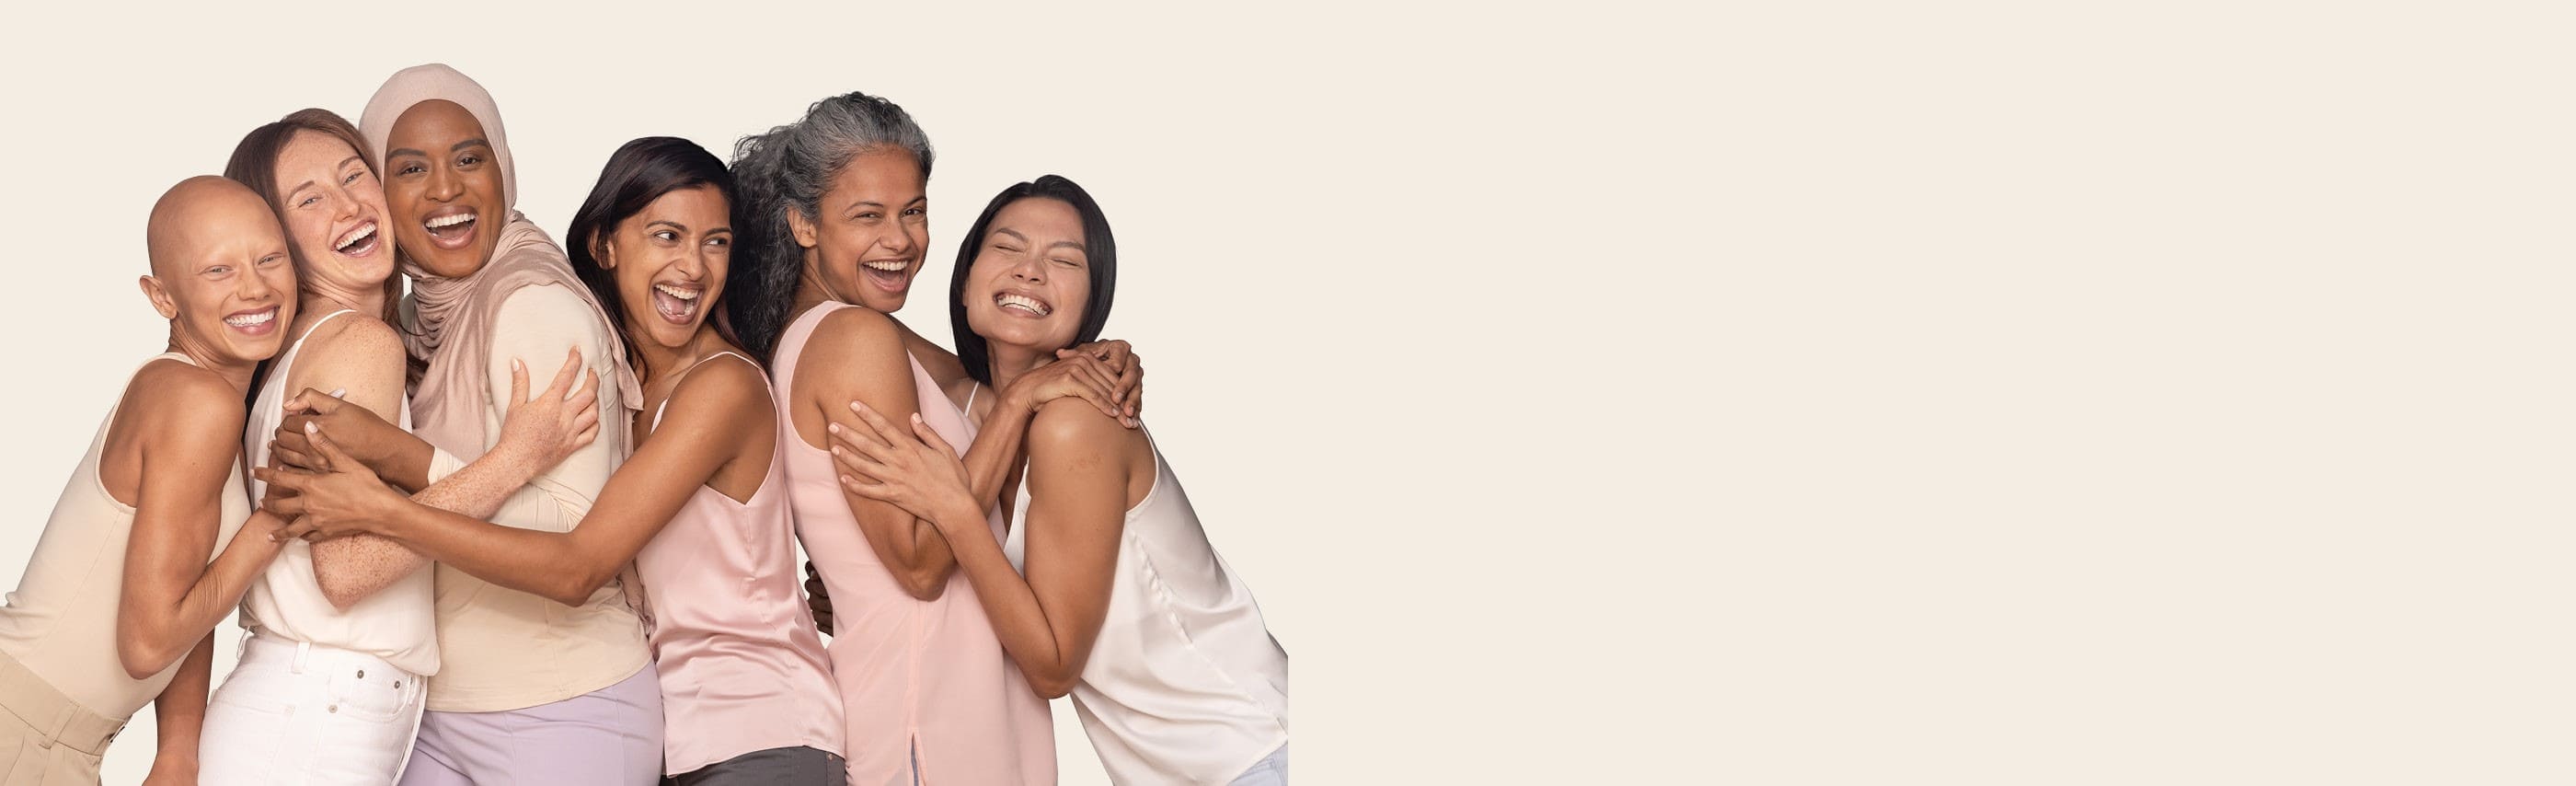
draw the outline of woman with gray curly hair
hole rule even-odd
[[[1056,397],[1079,396],[1121,422],[1134,422],[1141,371],[1121,341],[1085,345],[1066,352],[1069,359],[996,392],[979,390],[957,357],[895,320],[928,248],[926,187],[934,155],[926,135],[904,110],[883,98],[853,92],[820,100],[798,121],[740,141],[732,166],[743,196],[728,317],[743,346],[768,365],[786,442],[786,472],[798,535],[829,598],[817,604],[839,628],[829,650],[846,714],[848,772],[853,783],[1054,783],[1052,726],[1046,704],[1004,655],[981,606],[935,526],[893,505],[844,492],[829,446],[831,419],[860,402],[893,418],[917,417],[953,444],[972,444],[965,459],[978,498],[995,501],[1035,408]],[[980,429],[964,416],[978,394],[1002,397]],[[1001,518],[987,520],[999,538]]]

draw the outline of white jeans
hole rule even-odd
[[[393,784],[409,756],[423,709],[424,679],[368,654],[256,634],[246,637],[239,664],[211,696],[200,741],[200,786],[268,784]]]

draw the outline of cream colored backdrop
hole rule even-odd
[[[1046,171],[1075,177],[1102,200],[1122,236],[1125,276],[1111,330],[1149,355],[1151,419],[1222,548],[1299,664],[1297,771],[1318,783],[2563,783],[2576,780],[2571,469],[2576,58],[2568,12],[2539,3],[1826,3],[1672,7],[1329,4],[984,9],[692,4],[587,12],[464,4],[145,12],[99,4],[15,11],[1,61],[16,283],[12,451],[0,481],[2,581],[132,363],[156,350],[160,330],[134,289],[148,204],[172,180],[216,169],[243,130],[307,104],[353,113],[394,68],[445,60],[489,85],[508,117],[527,213],[558,229],[615,145],[641,134],[683,135],[719,150],[833,92],[865,88],[909,107],[940,148],[931,190],[936,261],[991,192]],[[1058,708],[1065,782],[1102,782],[1068,708]],[[113,751],[109,782],[139,779],[152,748],[148,718]],[[935,295],[903,313],[927,334],[946,334]],[[919,291],[944,291],[946,263],[933,261]]]

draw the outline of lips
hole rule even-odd
[[[333,249],[335,253],[346,257],[361,258],[371,255],[380,245],[377,224],[373,219],[363,221],[339,237],[335,242]]]
[[[446,250],[456,250],[466,248],[473,240],[479,224],[475,210],[461,206],[451,206],[434,210],[423,218],[422,224],[434,246]]]
[[[1053,309],[1052,305],[1031,295],[1021,293],[1003,292],[994,295],[994,303],[1006,313],[1017,313],[1032,317],[1043,317],[1052,313]]]
[[[886,291],[896,293],[902,293],[908,289],[909,281],[905,274],[914,262],[910,259],[897,259],[893,260],[863,261],[860,266],[864,277]]]
[[[277,305],[264,308],[239,312],[226,316],[222,321],[231,329],[253,336],[264,336],[274,331],[277,327],[275,319],[279,311]]]
[[[679,325],[688,325],[698,313],[704,290],[696,285],[681,285],[654,283],[651,298],[655,312],[668,322]]]

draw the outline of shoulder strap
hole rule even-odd
[[[752,367],[766,389],[770,384],[766,374],[757,363],[746,356],[726,349],[700,359],[681,371],[675,377],[672,387],[672,396],[668,397],[657,407],[651,422],[656,429],[672,397],[676,396],[677,389],[687,374],[709,361],[721,356],[732,356]]]

